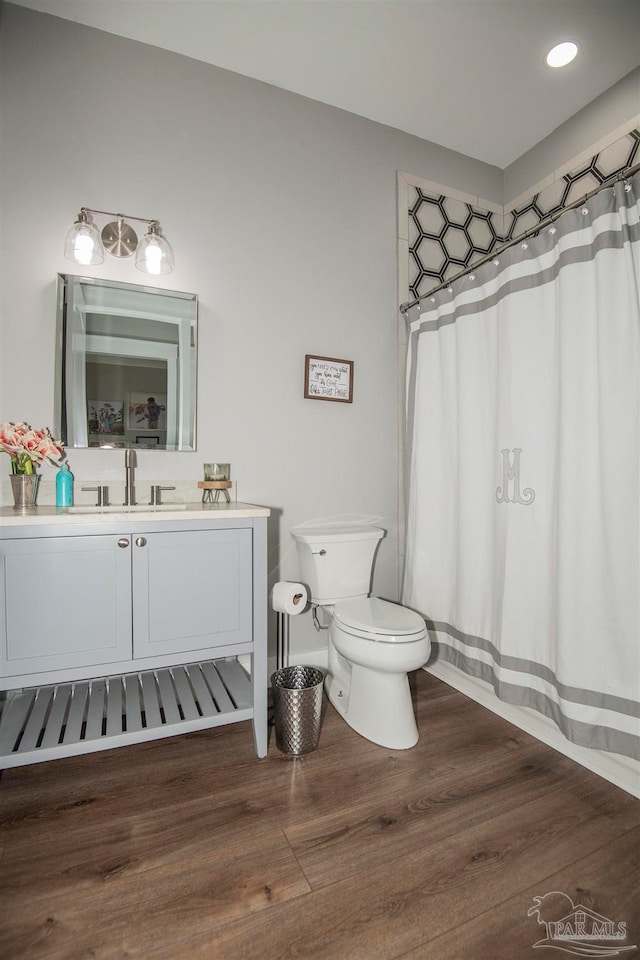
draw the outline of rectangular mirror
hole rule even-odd
[[[178,451],[195,451],[197,332],[197,295],[137,285],[59,274],[57,294],[55,430],[67,448],[137,448]]]

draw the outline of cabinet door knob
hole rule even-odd
[[[146,545],[147,541],[145,537],[138,537],[135,542],[138,547],[143,547]]]
[[[118,546],[122,548],[125,548],[129,546],[129,542],[127,538],[120,538],[118,541]]]

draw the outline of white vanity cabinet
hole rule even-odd
[[[251,718],[257,754],[267,753],[266,591],[266,508],[235,504],[206,507],[196,504],[186,512],[80,516],[44,508],[23,517],[7,517],[7,509],[0,511],[0,603],[0,690],[8,691],[0,719],[0,767],[14,766]]]
[[[231,644],[250,644],[252,637],[252,530],[235,528],[230,530],[197,530],[132,537],[133,597],[133,658],[200,651]]]
[[[4,616],[0,625],[0,672],[3,688],[15,677],[28,680],[34,675],[127,660],[131,658],[131,552],[117,548],[119,536],[62,536],[3,539],[2,546]]]

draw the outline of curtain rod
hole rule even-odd
[[[601,184],[586,194],[579,200],[565,207],[553,215],[549,215],[539,222],[536,226],[504,243],[485,256],[460,271],[449,280],[442,282],[418,298],[400,305],[399,310],[408,319],[407,314],[410,309],[419,304],[423,300],[431,297],[443,289],[447,288],[465,276],[494,259],[510,247],[535,235],[558,220],[563,214],[582,205],[602,190],[633,175],[640,170],[640,162],[620,171],[604,180]]]

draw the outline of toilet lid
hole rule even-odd
[[[378,635],[379,639],[391,642],[396,641],[401,642],[409,637],[414,638],[416,634],[426,635],[426,625],[424,620],[419,614],[401,605],[372,597],[336,603],[333,614],[335,620],[344,627]]]

